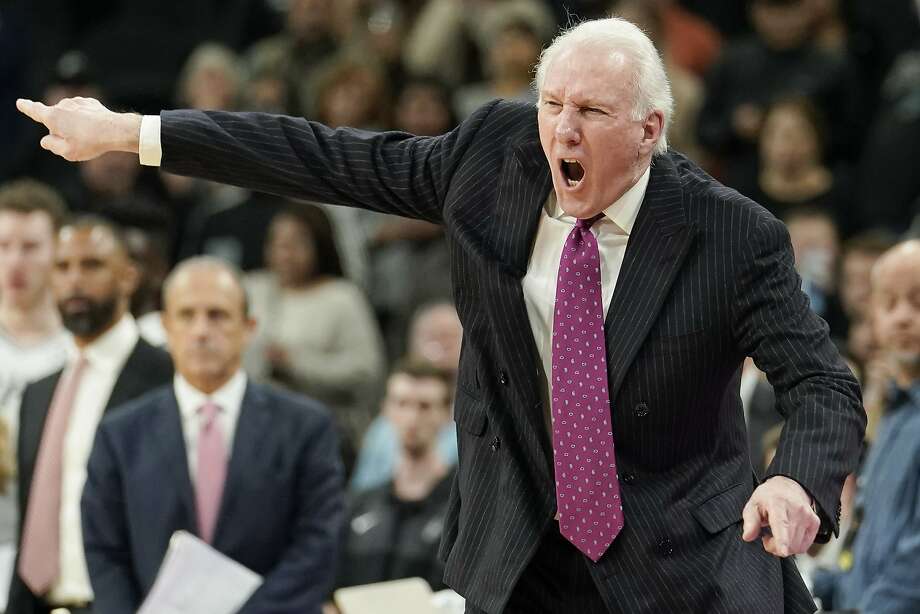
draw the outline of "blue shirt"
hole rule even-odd
[[[917,614],[920,610],[920,381],[916,381],[908,390],[893,390],[888,411],[882,420],[876,441],[870,449],[866,464],[860,477],[857,504],[863,511],[863,519],[853,545],[853,568],[840,578],[835,608],[855,608],[866,614]]]

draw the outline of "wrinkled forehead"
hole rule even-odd
[[[607,99],[611,101],[621,99],[630,87],[630,78],[629,61],[625,55],[595,43],[583,43],[562,50],[548,60],[540,95],[578,99]]]

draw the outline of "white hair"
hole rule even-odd
[[[673,99],[670,85],[661,56],[649,38],[639,27],[622,18],[612,17],[583,22],[561,33],[542,52],[536,68],[535,83],[536,91],[540,94],[547,68],[562,52],[579,46],[604,48],[610,57],[623,57],[630,71],[629,80],[635,95],[632,116],[634,121],[642,121],[655,109],[663,114],[662,130],[653,154],[662,154],[667,152],[667,129],[673,113]],[[592,61],[592,57],[586,54],[586,61]]]

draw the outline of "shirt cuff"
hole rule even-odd
[[[161,136],[161,121],[159,115],[146,115],[142,117],[139,139],[139,160],[141,165],[148,166],[161,166],[162,152],[160,134]]]

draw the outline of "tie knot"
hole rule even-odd
[[[603,217],[603,213],[600,213],[592,217],[584,219],[580,218],[576,220],[576,228],[582,230],[586,230],[590,229],[593,224]]]
[[[198,412],[204,419],[206,424],[212,423],[219,413],[221,409],[220,406],[213,402],[208,401],[199,408]]]

